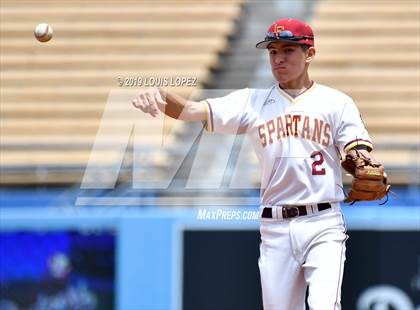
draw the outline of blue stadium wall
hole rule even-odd
[[[98,292],[96,306],[102,309],[249,309],[261,308],[261,295],[257,265],[259,238],[258,220],[239,221],[197,220],[198,208],[126,207],[57,207],[12,207],[0,209],[0,260],[0,277],[3,299],[9,280],[30,275],[36,278],[36,269],[43,269],[47,263],[57,273],[63,277],[71,275],[79,293],[90,286]],[[389,204],[385,206],[373,206],[359,205],[343,207],[349,234],[347,261],[343,286],[343,309],[362,309],[366,306],[384,302],[394,309],[417,309],[420,304],[420,208],[416,206],[405,207]],[[51,250],[41,244],[41,238],[49,238],[64,253],[67,248],[61,244],[72,244],[78,249],[70,263],[75,270],[67,270],[59,255],[45,262],[34,257],[45,255]],[[102,274],[92,274],[81,261],[89,261],[94,268],[103,268]],[[38,285],[47,292],[50,288],[47,284],[66,285],[56,280],[46,279],[46,286]],[[26,258],[19,263],[16,259],[4,259],[12,255]],[[108,282],[103,278],[113,272]],[[112,293],[108,296],[105,290],[112,288]],[[24,273],[21,269],[21,264],[27,265]],[[115,264],[109,267],[109,261]],[[248,209],[256,211],[256,207]]]

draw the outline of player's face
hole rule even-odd
[[[273,75],[278,82],[283,83],[287,83],[300,78],[301,77],[306,74],[308,66],[313,57],[315,52],[314,48],[310,48],[305,52],[299,45],[286,42],[276,42],[270,44],[269,49],[270,62]]]

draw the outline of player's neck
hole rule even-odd
[[[302,76],[298,77],[297,79],[285,82],[279,82],[279,87],[287,93],[293,98],[298,96],[309,88],[313,85],[313,82],[309,77],[307,73]]]

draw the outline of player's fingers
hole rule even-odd
[[[150,113],[151,111],[151,104],[148,99],[145,93],[140,93],[139,96],[142,103],[144,113]]]
[[[149,103],[151,108],[153,109],[157,109],[157,104],[156,100],[154,96],[155,95],[149,92],[148,91],[145,95],[145,96],[147,99]]]
[[[164,105],[168,104],[167,103],[162,97],[159,90],[157,90],[155,94],[155,98],[157,102],[158,103]]]
[[[132,105],[136,108],[142,109],[142,106],[141,99],[138,97],[134,98],[132,101]]]
[[[137,98],[134,98],[132,101],[132,105],[136,108],[140,107],[138,106],[138,102]]]
[[[150,113],[154,118],[159,112],[158,107],[155,99],[152,93],[148,92],[145,95],[150,105]]]
[[[132,100],[132,103],[134,107],[138,108],[142,111],[146,113],[147,113],[146,106],[143,102],[143,101],[140,96],[138,96]]]

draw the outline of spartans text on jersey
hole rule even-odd
[[[286,115],[281,115],[274,119],[272,119],[258,126],[258,132],[262,146],[264,147],[268,144],[272,144],[275,140],[279,140],[286,137],[291,137],[307,139],[319,144],[321,144],[326,147],[329,145],[331,137],[331,125],[317,118],[312,118],[308,116],[304,116],[297,114],[292,115],[290,114],[284,114]]]

